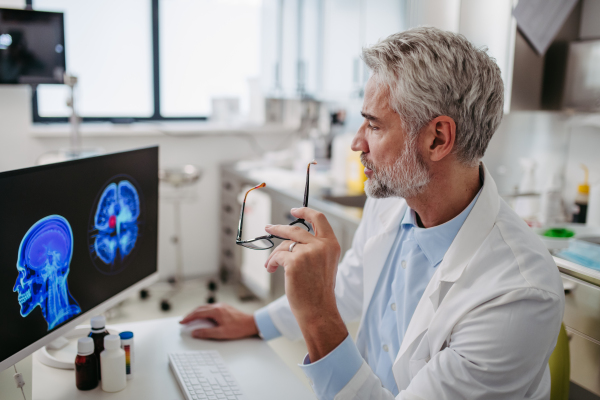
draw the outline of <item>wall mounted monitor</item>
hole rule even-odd
[[[63,74],[66,69],[63,13],[23,10],[0,8],[0,84],[20,84],[63,83]]]

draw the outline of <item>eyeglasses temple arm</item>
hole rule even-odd
[[[245,207],[246,199],[248,195],[251,191],[256,189],[265,187],[267,183],[261,183],[261,184],[254,187],[248,190],[245,195],[244,198],[241,209],[239,222],[238,227],[238,231],[236,241],[241,241],[242,234],[243,218]]]
[[[306,183],[304,196],[303,207],[307,207],[308,206],[309,186],[309,179],[310,167],[311,165],[315,165],[318,163],[314,160],[308,164],[307,168]]]

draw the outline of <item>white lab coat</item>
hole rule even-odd
[[[483,191],[434,274],[416,308],[392,368],[400,392],[396,398],[409,400],[476,399],[550,399],[550,379],[548,360],[555,346],[564,310],[564,290],[557,268],[545,247],[532,231],[508,206],[499,196],[493,179],[485,168]],[[335,290],[339,311],[345,320],[361,319],[356,344],[365,359],[368,339],[362,324],[378,280],[407,206],[402,198],[367,200],[362,221],[355,235],[352,248],[346,254],[339,266]],[[358,372],[336,396],[335,400],[358,399],[394,399],[364,361]],[[283,335],[291,339],[301,339],[301,333],[286,298],[282,297],[269,305],[268,310],[273,322]]]

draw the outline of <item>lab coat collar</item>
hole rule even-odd
[[[448,250],[439,268],[440,272],[439,280],[446,282],[455,282],[462,274],[475,252],[481,245],[493,227],[499,211],[500,205],[499,197],[496,184],[483,163],[480,165],[484,172],[484,182],[479,197]]]
[[[450,246],[474,205],[478,199],[479,193],[476,196],[466,208],[458,215],[443,224],[428,228],[422,228],[418,226],[416,212],[408,207],[406,211],[401,224],[404,229],[412,229],[412,234],[414,239],[433,268],[441,262]]]

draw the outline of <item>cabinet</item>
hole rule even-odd
[[[600,397],[600,382],[598,378],[600,372],[600,272],[554,257],[554,258],[561,273],[565,290],[565,308],[563,321],[569,337],[570,365],[570,377],[571,381]]]

